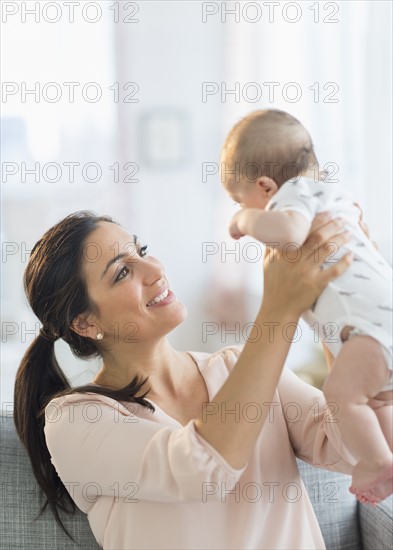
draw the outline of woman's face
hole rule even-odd
[[[108,222],[101,222],[88,238],[85,247],[83,269],[90,299],[95,303],[99,313],[88,317],[89,323],[97,323],[97,327],[91,327],[88,336],[95,339],[97,332],[104,333],[104,343],[119,342],[144,342],[161,337],[169,332],[186,318],[187,310],[175,297],[166,278],[162,264],[155,258],[146,254],[140,243],[135,241],[121,226]]]

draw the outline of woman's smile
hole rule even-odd
[[[171,290],[167,289],[163,292],[159,294],[155,297],[155,298],[146,304],[146,307],[152,308],[153,307],[162,307],[168,305],[173,302],[176,298],[174,294]]]

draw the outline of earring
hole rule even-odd
[[[97,333],[96,338],[96,340],[102,340],[103,338],[103,334],[101,333]]]

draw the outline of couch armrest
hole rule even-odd
[[[362,540],[364,550],[391,550],[393,547],[393,495],[375,507],[368,505],[359,504],[359,517]]]

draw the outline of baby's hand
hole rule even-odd
[[[240,230],[238,226],[239,214],[240,216],[241,211],[238,211],[232,218],[229,227],[229,232],[232,238],[236,239],[236,240],[240,239],[244,235]]]

